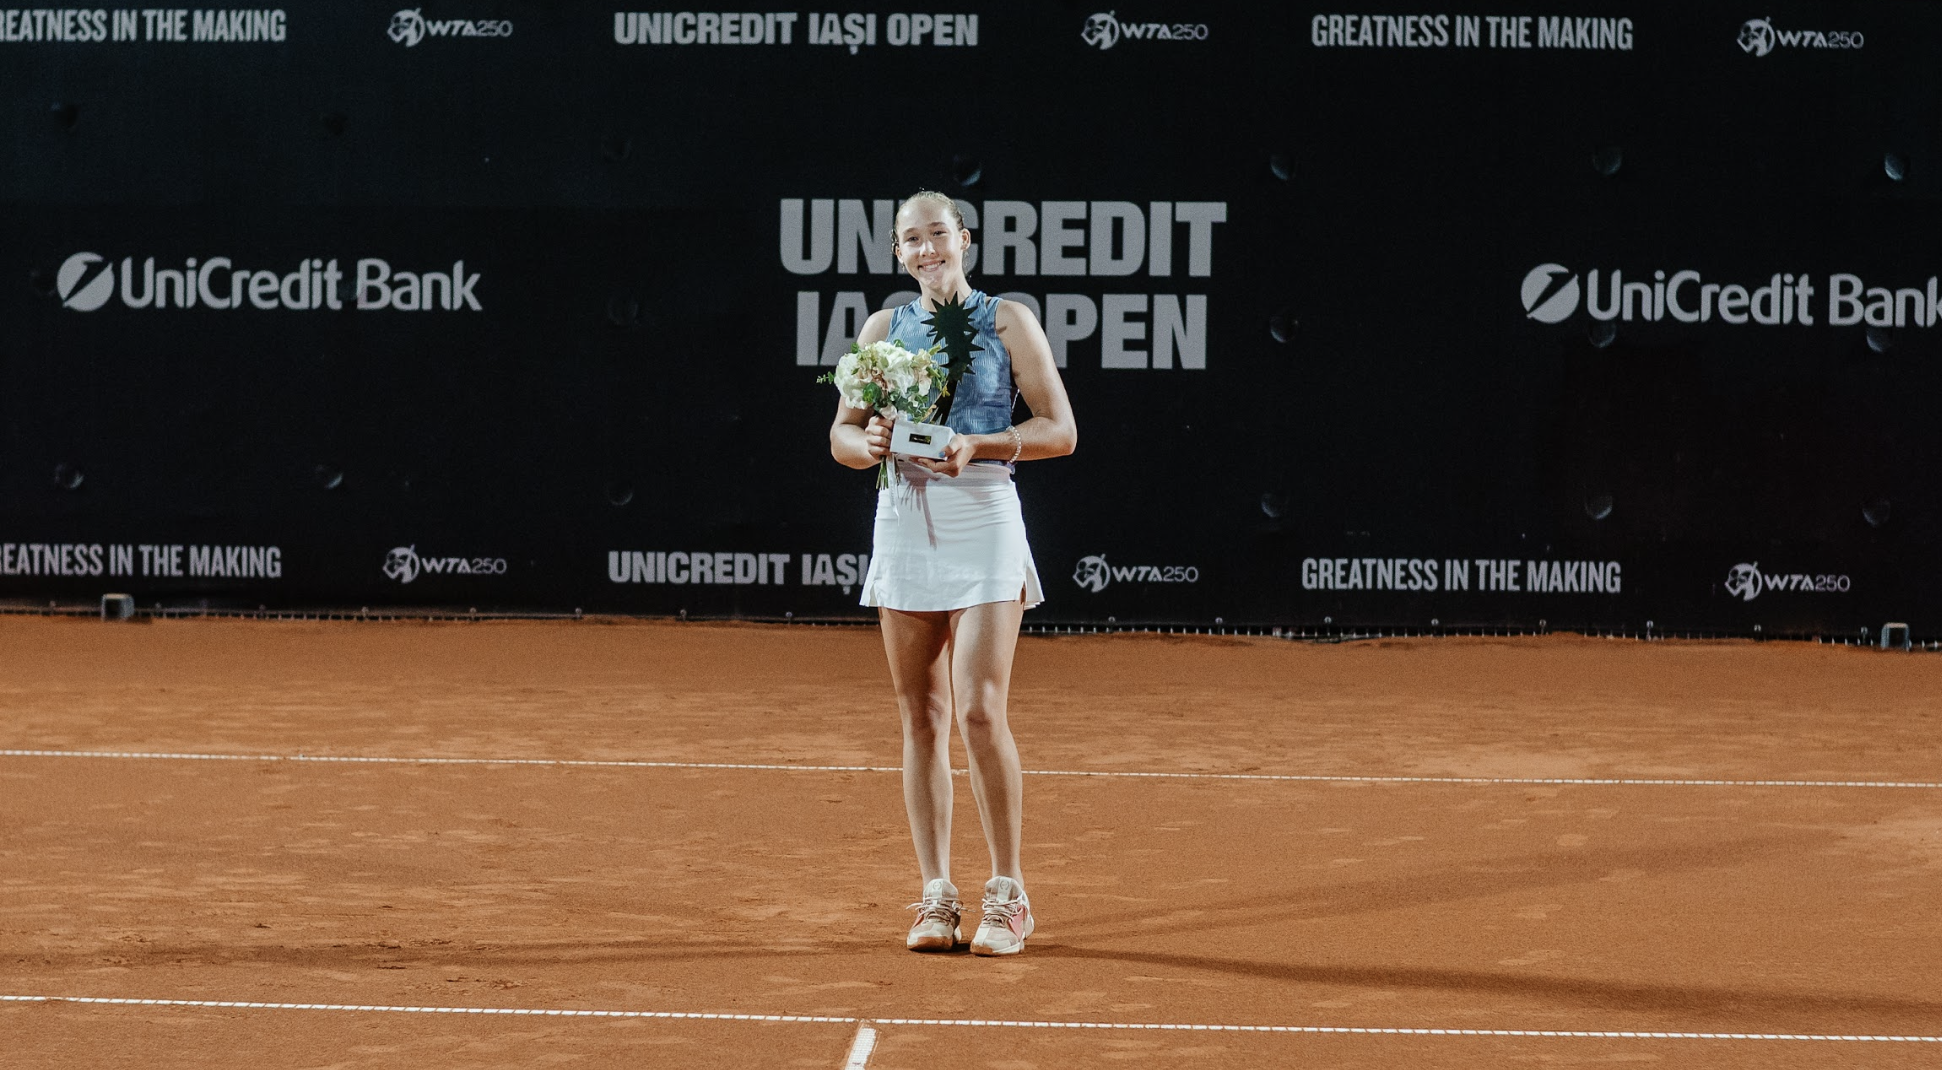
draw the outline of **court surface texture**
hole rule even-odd
[[[1016,958],[909,954],[901,944],[918,884],[900,800],[898,721],[874,628],[619,622],[361,623],[183,620],[138,624],[0,617],[0,1062],[9,1067],[871,1067],[875,1068],[1680,1066],[1937,1067],[1942,1052],[1942,657],[1798,643],[1640,641],[1573,637],[1395,639],[1320,645],[1256,638],[1124,634],[1022,638],[1010,712],[1026,765],[1026,870],[1040,929]],[[973,899],[988,867],[966,777],[958,775],[954,877]]]

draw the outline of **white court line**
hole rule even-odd
[[[904,1025],[913,1026],[1055,1029],[1126,1031],[1175,1031],[1288,1034],[1451,1036],[1545,1038],[1667,1039],[1752,1041],[1942,1043],[1942,1036],[1669,1031],[1495,1029],[1456,1028],[1310,1026],[906,1018],[871,1018],[813,1015],[481,1007],[451,1007],[51,996],[35,995],[0,995],[0,1002],[241,1009],[642,1019],[746,1021],[806,1024]]]
[[[1345,783],[1628,786],[1689,786],[1843,788],[1888,788],[1942,790],[1942,782],[1693,779],[1671,778],[1580,778],[1316,775],[1090,770],[1023,770],[1024,775],[1037,776]],[[349,756],[151,752],[108,752],[0,749],[0,757],[45,757],[144,760],[243,761],[373,764],[515,765],[520,766],[637,768],[660,769],[902,773],[901,767],[879,766],[685,762],[624,760]],[[953,773],[967,775],[961,768]]]
[[[869,1060],[877,1041],[877,1031],[866,1022],[861,1022],[859,1026],[845,1063],[844,1070],[866,1070]]]

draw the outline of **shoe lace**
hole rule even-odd
[[[987,895],[982,901],[982,911],[984,924],[1000,921],[1008,925],[1026,908],[1027,901],[1022,897],[1003,899]]]
[[[905,909],[918,912],[918,916],[914,924],[932,920],[955,924],[961,914],[962,905],[959,900],[927,897],[919,901],[908,905]]]

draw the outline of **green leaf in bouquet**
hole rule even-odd
[[[937,422],[946,423],[956,388],[964,376],[972,374],[973,354],[983,348],[975,343],[976,327],[971,323],[970,312],[959,298],[954,297],[948,301],[939,302],[925,323],[930,327],[933,338],[946,358],[943,363],[944,373],[936,417]]]

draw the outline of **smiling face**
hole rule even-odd
[[[918,282],[927,297],[947,299],[959,295],[964,288],[963,256],[971,237],[962,226],[953,208],[937,197],[919,196],[906,202],[897,215],[896,253],[905,270]]]

